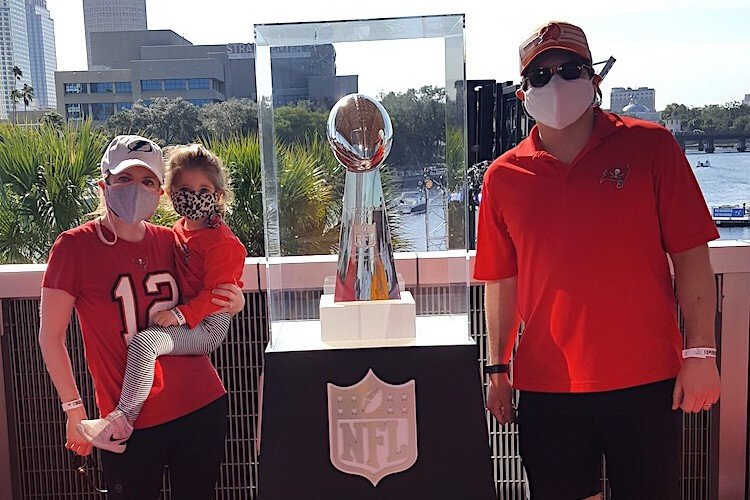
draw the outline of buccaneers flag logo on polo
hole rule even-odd
[[[615,167],[607,169],[603,172],[600,181],[600,185],[606,181],[613,182],[616,186],[618,190],[623,187],[627,178],[629,173],[630,167],[626,165],[622,167]]]

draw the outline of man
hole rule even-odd
[[[601,78],[593,73],[591,54],[583,30],[567,23],[551,22],[539,29],[519,48],[522,84],[516,95],[537,123],[528,138],[493,162],[484,177],[474,278],[486,281],[485,299],[489,345],[487,408],[501,424],[514,421],[512,398],[514,388],[520,391],[518,414],[521,453],[533,500],[597,498],[600,491],[600,462],[603,453],[614,499],[678,499],[681,412],[707,411],[719,398],[719,376],[715,361],[714,317],[717,295],[706,242],[719,237],[686,158],[668,131],[658,125],[601,111],[596,103]],[[677,295],[685,325],[685,352],[678,326],[667,252],[674,266]],[[520,320],[524,321],[524,332],[513,363],[513,388],[507,371]]]

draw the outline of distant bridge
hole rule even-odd
[[[736,132],[677,132],[674,134],[675,138],[680,145],[683,151],[688,147],[695,147],[700,151],[705,151],[712,154],[717,146],[734,147],[741,152],[746,152],[748,141],[750,138],[750,132],[746,131],[738,131]]]

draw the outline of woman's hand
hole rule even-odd
[[[68,411],[67,410],[66,437],[65,449],[66,448],[81,456],[86,456],[90,454],[92,450],[92,445],[77,431],[77,427],[81,420],[87,419],[85,408],[82,406]]]
[[[234,284],[220,284],[211,292],[215,295],[211,300],[212,303],[223,307],[215,312],[225,312],[233,315],[243,310],[245,305],[245,299],[241,289]]]

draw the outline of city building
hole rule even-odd
[[[750,106],[750,94],[745,94],[741,104]]]
[[[96,69],[92,67],[91,34],[97,32],[140,31],[147,29],[146,0],[83,0],[84,24],[89,69]]]
[[[682,127],[681,120],[676,118],[670,118],[663,121],[664,125],[668,130],[674,134],[678,132],[682,132]]]
[[[46,0],[26,0],[26,12],[28,43],[32,85],[34,89],[35,97],[33,104],[35,109],[56,108],[56,100],[54,74],[57,69],[54,28],[54,23],[47,8]]]
[[[611,89],[610,98],[610,111],[617,113],[622,112],[623,108],[633,102],[647,107],[649,111],[656,111],[655,100],[655,89],[645,87],[631,88],[615,87]]]
[[[199,106],[234,98],[257,99],[255,79],[255,45],[247,43],[232,43],[224,45],[195,45],[169,29],[121,32],[91,32],[90,56],[93,69],[86,71],[70,71],[56,72],[56,87],[58,110],[66,119],[91,119],[96,122],[103,121],[116,112],[130,108],[135,101],[142,100],[148,105],[156,97],[183,98]],[[309,100],[331,107],[341,96],[358,91],[358,76],[336,76],[335,48],[329,44],[312,46],[279,47],[272,50],[272,68],[275,91],[275,105],[282,105],[304,100]]]
[[[24,84],[32,85],[27,32],[26,9],[26,0],[0,0],[0,119],[12,119],[14,106],[11,97],[11,92],[15,89],[20,90]],[[13,73],[13,67],[18,67],[24,75],[18,80]],[[16,109],[23,108],[23,103],[16,103]]]
[[[646,105],[637,103],[632,97],[628,104],[621,109],[620,114],[630,116],[644,120],[655,122],[660,122],[661,117],[661,113],[649,109]]]

